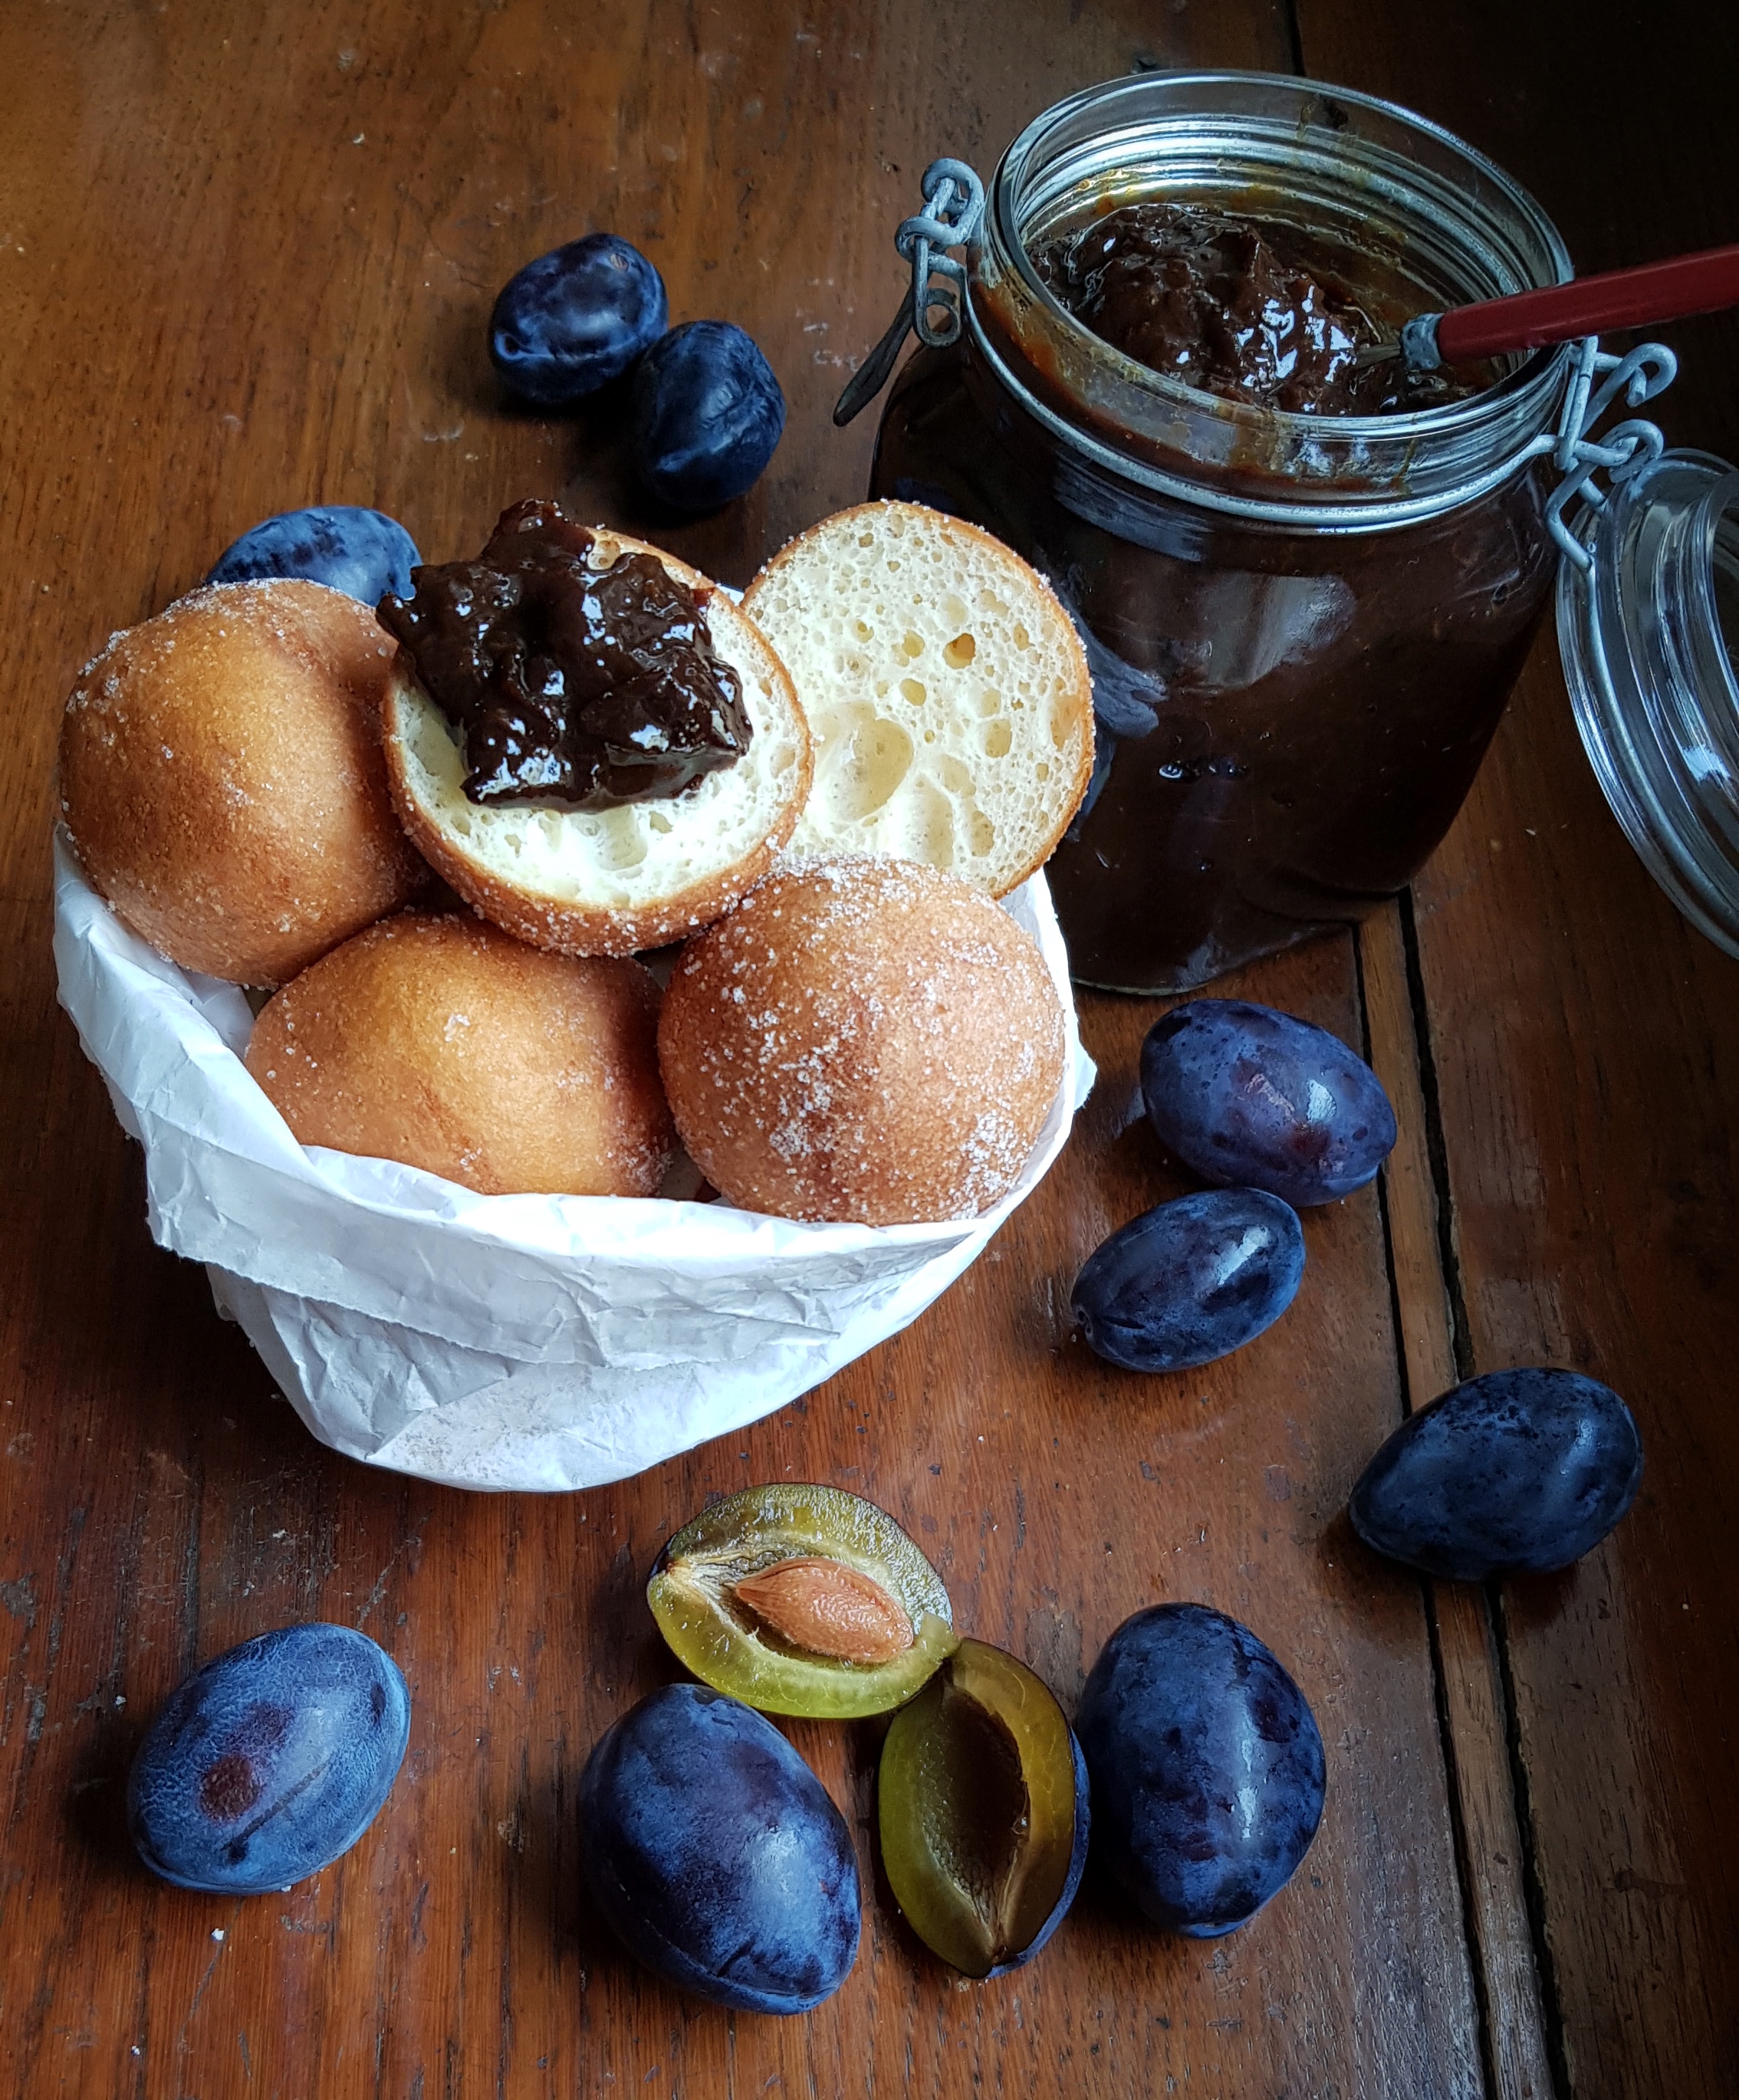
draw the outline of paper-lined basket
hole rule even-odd
[[[712,1203],[547,1196],[483,1197],[408,1166],[300,1145],[242,1065],[252,1015],[238,988],[179,969],[129,932],[88,885],[64,836],[55,840],[55,946],[60,999],[108,1086],[121,1123],[145,1147],[149,1227],[160,1245],[207,1265],[218,1308],[239,1321],[312,1433],[350,1457],[461,1487],[558,1491],[592,1486],[632,1474],[776,1410],[913,1320],[969,1265],[1055,1160],[1094,1076],[1079,1038],[1063,944],[1041,875],[1004,901],[1004,908],[1037,940],[1065,1009],[1067,1052],[1064,1081],[1031,1158],[1009,1196],[976,1220],[889,1228],[801,1224]]]

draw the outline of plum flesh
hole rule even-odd
[[[1054,1696],[1030,1669],[1005,1652],[969,1639],[938,1670],[922,1692],[894,1718],[884,1747],[878,1776],[878,1819],[884,1865],[898,1904],[917,1935],[947,1962],[974,1978],[999,1975],[1029,1961],[1044,1946],[1073,1902],[1086,1861],[1090,1825],[1088,1778],[1080,1749]]]
[[[703,1681],[763,1711],[814,1718],[849,1718],[890,1710],[913,1696],[956,1644],[947,1590],[921,1551],[892,1517],[863,1497],[814,1483],[777,1482],[742,1490],[713,1505],[666,1542],[648,1580],[648,1601],[664,1639],[683,1664]],[[903,1612],[911,1633],[911,1644],[885,1662],[863,1662],[805,1647],[753,1608],[755,1585],[771,1570],[814,1562],[830,1563],[869,1580]]]

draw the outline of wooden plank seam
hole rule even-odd
[[[1505,1674],[1485,1596],[1471,1585],[1424,1582],[1456,1843],[1483,2028],[1487,2084],[1495,2100],[1550,2100],[1558,2093],[1538,1958],[1537,1918],[1528,1895],[1524,1811],[1518,1803]],[[1394,1104],[1400,1136],[1382,1176],[1381,1201],[1389,1250],[1404,1404],[1408,1412],[1468,1374],[1460,1357],[1446,1189],[1434,1170],[1429,1138],[1433,1073],[1406,936],[1410,899],[1385,907],[1360,926],[1357,946],[1368,1056]]]

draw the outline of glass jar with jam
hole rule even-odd
[[[896,382],[878,438],[871,492],[930,503],[992,530],[1048,576],[1084,633],[1093,676],[1098,753],[1088,801],[1047,870],[1078,979],[1110,988],[1172,993],[1355,918],[1405,885],[1445,833],[1472,783],[1550,592],[1557,561],[1544,510],[1556,477],[1548,453],[1570,366],[1567,347],[1468,371],[1418,376],[1381,351],[1411,315],[1563,280],[1572,273],[1562,241],[1537,204],[1501,171],[1449,134],[1390,104],[1284,77],[1141,74],[1086,91],[1039,117],[1007,150],[991,186],[956,345],[918,351]]]

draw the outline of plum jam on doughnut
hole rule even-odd
[[[415,568],[410,598],[383,597],[377,616],[409,654],[421,684],[464,740],[466,796],[475,804],[545,801],[570,809],[601,810],[678,796],[746,752],[752,733],[737,675],[713,647],[702,601],[650,554],[625,553],[603,569],[591,565],[595,535],[567,518],[554,501],[532,498],[508,509],[477,560]]]

